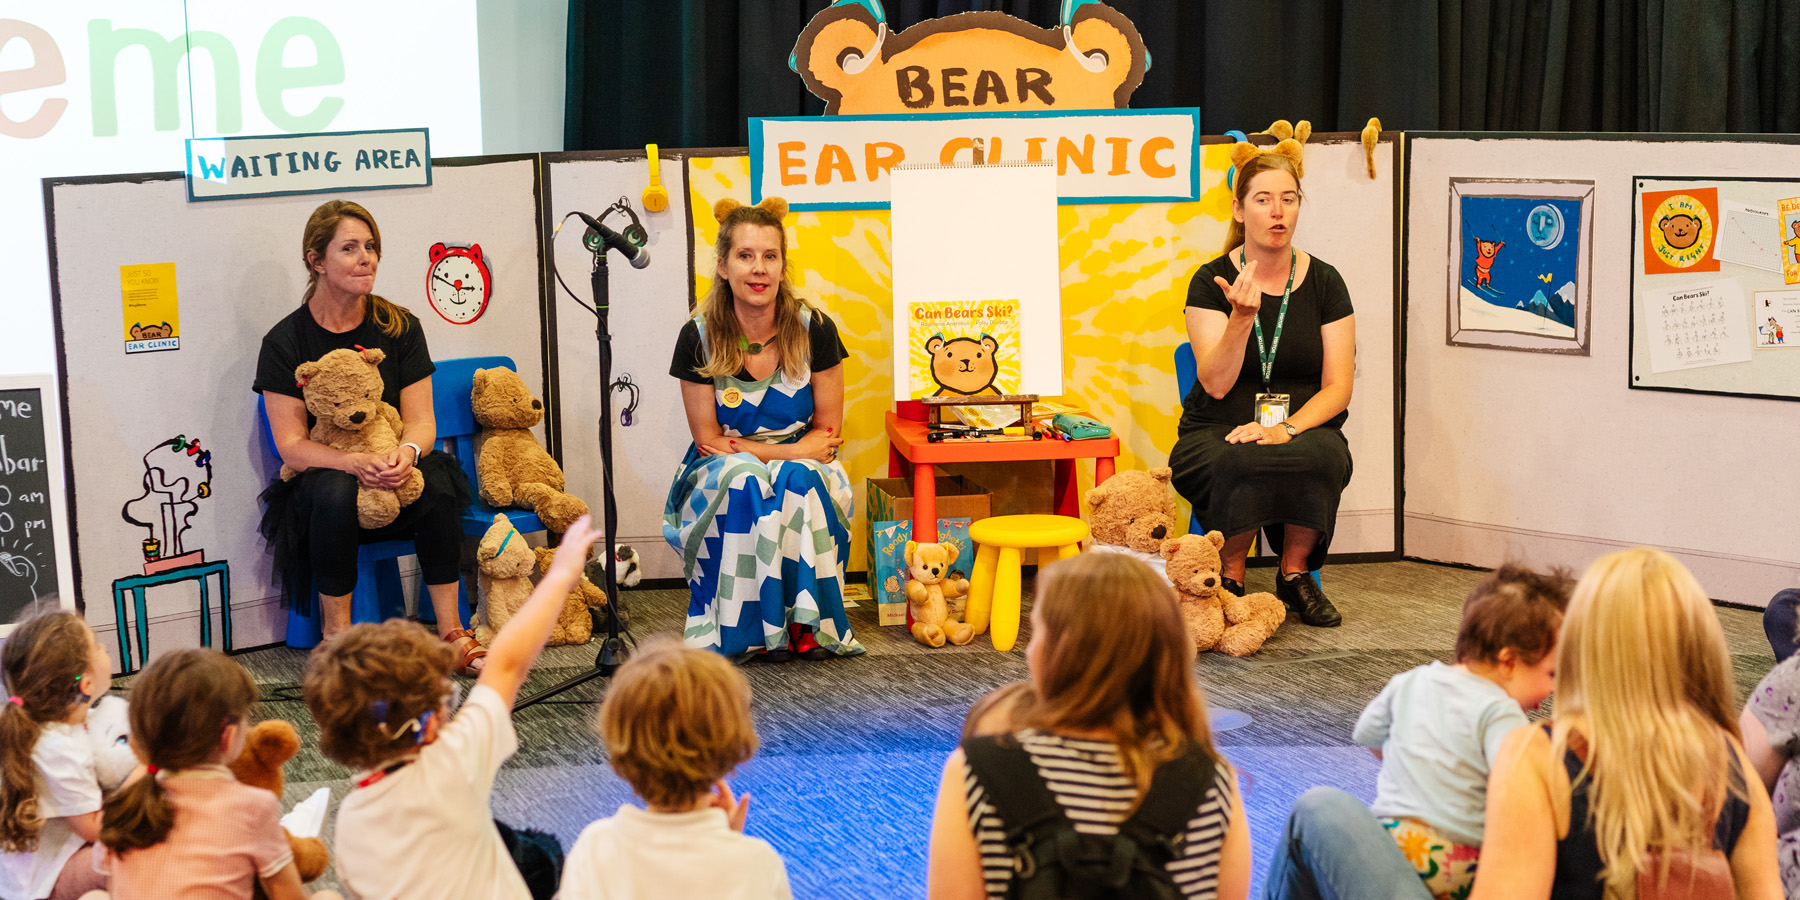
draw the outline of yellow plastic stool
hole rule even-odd
[[[965,618],[977,634],[988,632],[991,619],[993,647],[1000,651],[1008,651],[1014,646],[1019,631],[1021,599],[1021,550],[1025,548],[1055,549],[1059,560],[1080,553],[1080,542],[1089,536],[1089,526],[1078,518],[1055,515],[1013,515],[982,519],[971,524],[969,535],[978,547]]]

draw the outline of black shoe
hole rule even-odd
[[[1308,572],[1280,576],[1277,581],[1275,593],[1278,599],[1305,624],[1316,627],[1335,627],[1341,624],[1341,616]]]
[[[1245,595],[1245,587],[1242,582],[1221,575],[1221,586],[1227,592],[1236,596],[1241,597]]]
[[[795,657],[794,651],[786,646],[772,649],[766,649],[753,655],[750,659],[761,664],[774,664],[792,661]]]

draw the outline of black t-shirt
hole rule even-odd
[[[834,321],[820,309],[812,308],[809,328],[810,350],[810,372],[822,372],[838,366],[849,354],[841,339]],[[679,334],[669,373],[680,380],[711,385],[712,379],[700,376],[697,371],[706,364],[698,327],[691,318],[684,326]],[[741,369],[736,378],[745,381],[755,381],[746,369]]]
[[[302,363],[317,360],[334,349],[379,348],[387,355],[378,366],[384,385],[382,399],[399,410],[401,389],[431,375],[435,370],[419,320],[401,308],[408,326],[399,337],[389,337],[366,314],[360,326],[341,334],[328,331],[316,322],[306,305],[301,305],[275,325],[263,338],[253,390],[303,398],[303,390],[296,384],[295,371]],[[307,424],[309,432],[315,421],[309,412]]]
[[[1281,338],[1275,352],[1269,391],[1290,394],[1289,415],[1303,407],[1321,388],[1323,357],[1322,326],[1354,314],[1351,300],[1341,275],[1330,265],[1313,256],[1303,281],[1293,289]],[[1184,402],[1183,426],[1210,424],[1241,425],[1255,420],[1255,395],[1263,391],[1261,365],[1254,330],[1247,336],[1242,368],[1227,396],[1215,401],[1197,381]],[[1235,250],[1198,269],[1190,283],[1186,305],[1230,314],[1231,304],[1214,280],[1215,275],[1233,283],[1239,273]],[[1264,293],[1259,312],[1265,344],[1273,341],[1283,295]],[[1347,409],[1322,424],[1340,428],[1347,417]]]

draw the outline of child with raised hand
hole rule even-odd
[[[598,726],[613,769],[630,784],[647,809],[622,804],[614,816],[589,824],[572,847],[563,875],[559,900],[611,900],[676,897],[698,900],[783,900],[792,896],[782,859],[767,842],[742,834],[751,796],[734,797],[724,778],[755,753],[758,741],[750,711],[750,687],[743,673],[715,653],[682,647],[674,638],[659,638],[648,643],[616,673],[600,712]]]
[[[281,800],[267,791],[239,783],[225,764],[241,755],[258,689],[240,665],[213,649],[189,648],[163,653],[131,682],[131,741],[145,764],[144,771],[105,801],[101,838],[111,873],[111,900],[158,900],[171,897],[251,898],[258,883],[272,900],[300,900],[306,896],[281,820]],[[338,897],[334,892],[313,893],[315,900]]]
[[[556,889],[555,857],[523,871],[491,813],[489,800],[497,770],[519,747],[510,715],[516,695],[539,655],[584,564],[588,547],[602,536],[584,515],[565,533],[550,568],[524,604],[493,639],[484,667],[467,699],[451,719],[457,687],[450,676],[455,661],[448,646],[413,623],[402,621],[354,625],[320,646],[308,662],[303,695],[321,730],[321,750],[331,759],[357,770],[354,788],[338,807],[334,845],[336,874],[343,885],[364,900],[475,898],[546,900]],[[528,848],[515,834],[513,847]]]
[[[92,700],[109,689],[111,662],[86,624],[72,612],[54,611],[35,615],[15,627],[0,650],[0,672],[5,679],[6,703],[0,706],[0,897],[38,900],[80,896],[84,891],[104,887],[104,878],[93,869],[92,844],[100,837],[102,793],[95,771],[93,751],[83,725]]]
[[[1540,573],[1509,563],[1489,575],[1467,597],[1456,642],[1454,666],[1435,661],[1394,676],[1358,720],[1352,738],[1383,760],[1372,808],[1435,898],[1465,898],[1473,884],[1484,829],[1487,783],[1503,739],[1528,723],[1525,712],[1536,708],[1554,691],[1557,637],[1574,582],[1565,572]]]

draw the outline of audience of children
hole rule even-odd
[[[672,897],[730,900],[785,900],[792,896],[781,857],[768,842],[742,834],[751,796],[735,797],[724,778],[753,755],[759,743],[752,720],[750,686],[744,674],[717,653],[684,647],[670,636],[646,644],[614,676],[599,715],[598,728],[612,767],[645,803],[645,810],[626,803],[613,816],[591,823],[574,842],[563,873],[560,900],[619,900]]]

